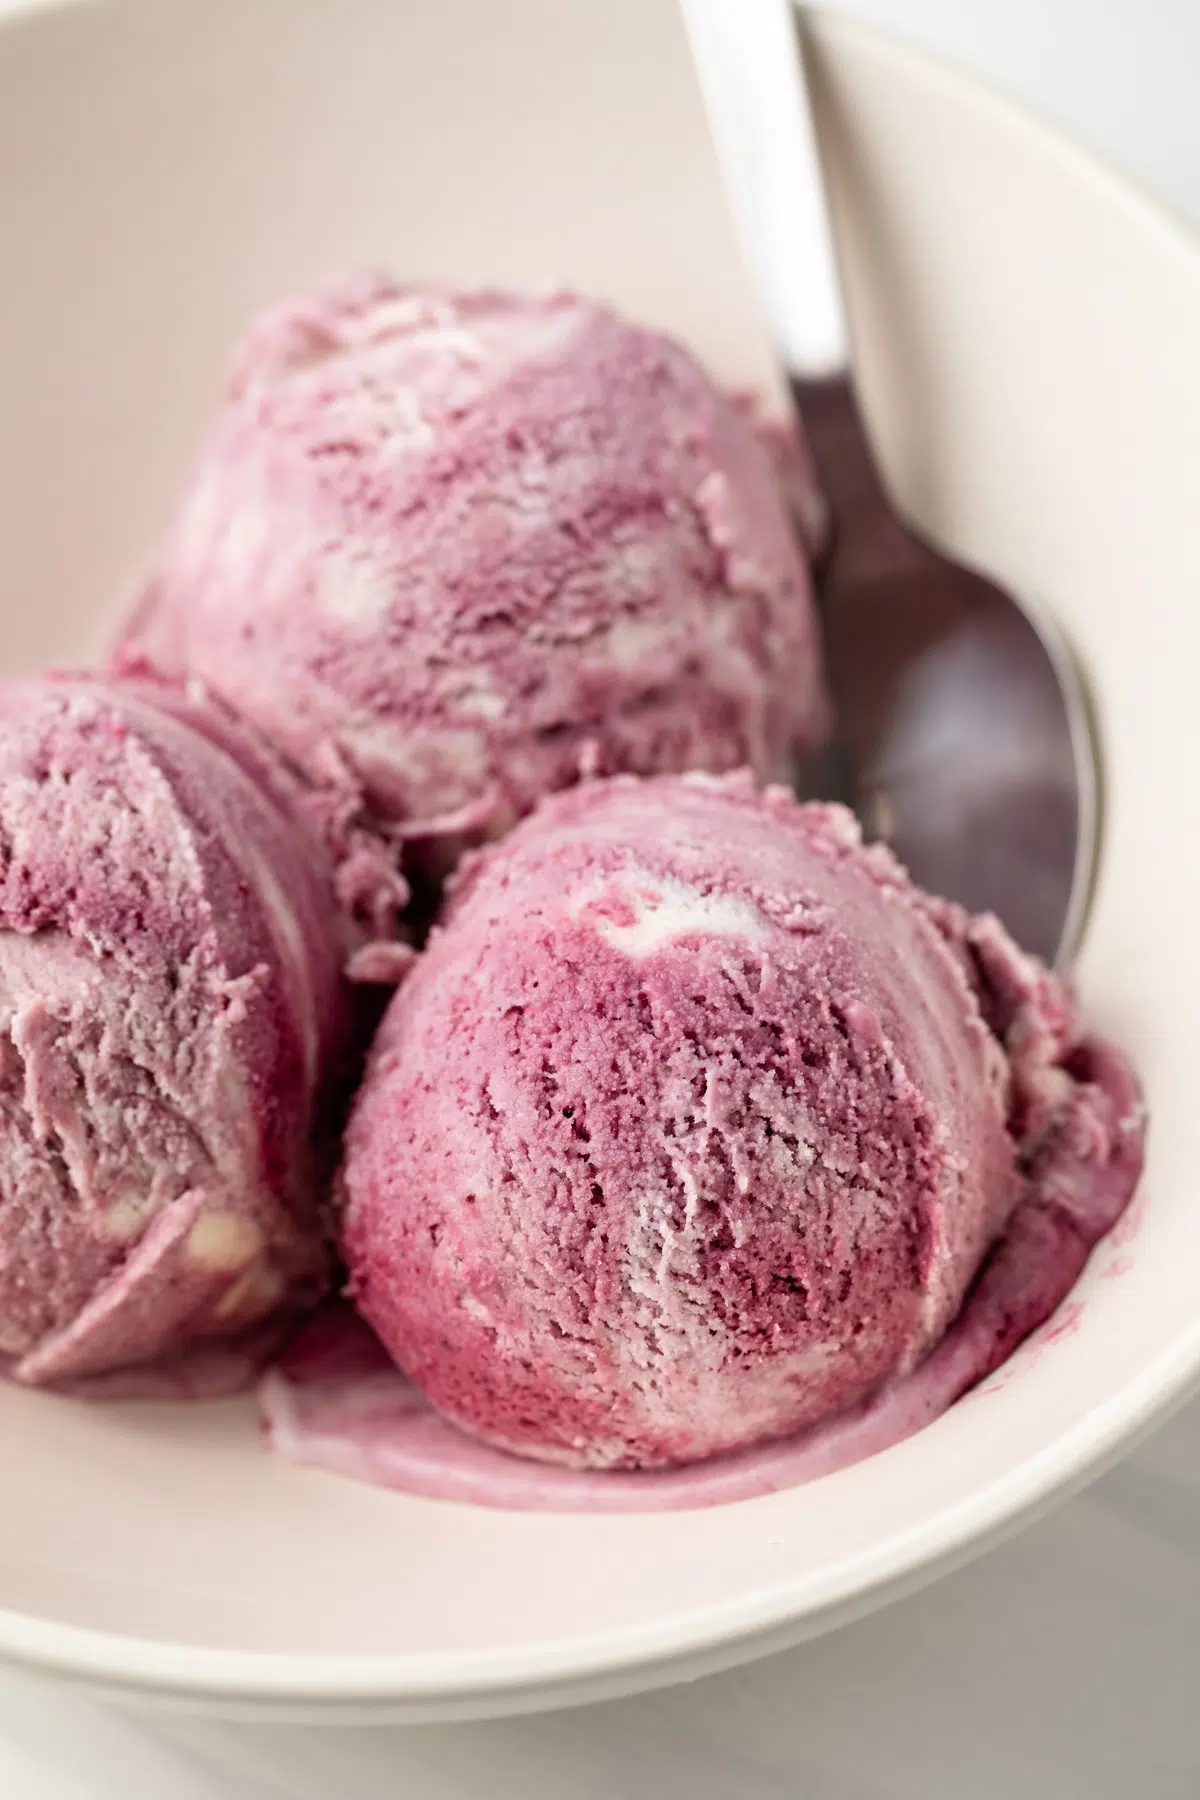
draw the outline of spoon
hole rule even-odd
[[[802,797],[840,800],[855,807],[868,837],[887,841],[918,884],[976,911],[994,911],[1023,947],[1062,967],[1074,957],[1089,897],[1097,840],[1096,758],[1087,708],[1072,658],[1052,625],[980,573],[947,558],[896,515],[878,470],[855,393],[850,346],[797,26],[789,0],[680,0],[732,211],[802,420],[831,515],[831,534],[817,576],[829,678],[837,716],[833,742],[797,785]]]

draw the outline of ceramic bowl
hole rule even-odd
[[[688,1514],[591,1517],[506,1514],[397,1496],[284,1465],[261,1450],[251,1403],[98,1408],[4,1387],[0,1397],[0,1658],[125,1692],[250,1714],[424,1718],[500,1713],[632,1690],[710,1670],[829,1629],[958,1563],[1098,1471],[1188,1389],[1200,1364],[1200,1109],[1196,1097],[1200,1019],[1200,719],[1191,670],[1200,642],[1200,245],[1093,160],[978,87],[847,24],[815,26],[816,82],[868,410],[897,500],[938,539],[1054,611],[1085,659],[1104,745],[1104,848],[1079,979],[1089,1016],[1128,1047],[1144,1075],[1153,1117],[1144,1193],[1055,1320],[980,1389],[916,1437],[839,1475],[764,1499]],[[419,0],[104,0],[39,8],[0,27],[0,658],[13,669],[85,654],[161,526],[237,331],[256,306],[347,264],[383,261],[412,276],[579,284],[681,334],[727,379],[769,382],[771,364],[731,233],[672,1]]]

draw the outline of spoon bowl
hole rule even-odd
[[[1050,621],[1036,618],[991,580],[942,554],[898,519],[879,479],[849,380],[797,381],[793,388],[833,518],[833,537],[818,575],[829,677],[836,710],[835,736],[821,760],[803,774],[804,797],[837,798],[857,810],[868,836],[886,840],[922,887],[953,898],[972,912],[995,911],[1023,947],[1060,966],[1069,965],[1080,938],[1096,855],[1096,761],[1087,708],[1073,659]]]

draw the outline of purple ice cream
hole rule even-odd
[[[264,732],[311,782],[402,847],[405,865],[445,868],[464,843],[497,835],[546,793],[574,782],[582,770],[655,772],[752,766],[761,777],[780,777],[823,736],[827,715],[809,574],[769,447],[743,405],[721,393],[679,345],[572,294],[529,296],[402,287],[381,276],[335,285],[269,315],[247,337],[226,400],[118,656],[119,667],[174,679],[192,672]],[[813,522],[819,507],[803,449],[793,444],[786,459],[799,512]],[[365,866],[344,884],[360,910],[387,912],[371,888],[380,871]]]
[[[321,1293],[327,1268],[316,1196],[314,1134],[324,1081],[343,1050],[347,1016],[339,966],[349,948],[332,905],[322,844],[291,810],[292,782],[258,744],[220,712],[195,700],[79,678],[49,678],[0,689],[0,1354],[22,1382],[66,1384],[219,1346],[199,1386],[224,1385],[246,1374],[234,1349],[267,1321]]]
[[[1115,1220],[1136,1182],[1143,1120],[1136,1086],[1119,1056],[1082,1036],[1067,989],[1014,946],[998,924],[922,895],[883,848],[864,848],[851,815],[734,777],[598,781],[547,801],[521,827],[463,867],[439,930],[387,1013],[347,1134],[340,1233],[355,1302],[400,1365],[448,1417],[491,1445],[576,1468],[651,1469],[683,1464],[797,1433],[891,1392],[882,1441],[930,1409],[921,1390],[897,1386],[928,1360],[935,1411],[981,1376],[1056,1305],[1097,1235]],[[963,1334],[945,1336],[983,1266]]]

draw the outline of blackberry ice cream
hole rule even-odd
[[[1140,1162],[1141,1111],[1135,1085],[1116,1053],[1083,1037],[1065,986],[1014,946],[999,925],[919,893],[885,849],[864,847],[851,815],[734,777],[598,781],[557,797],[462,869],[441,927],[388,1011],[349,1128],[342,1181],[341,1240],[356,1303],[400,1366],[447,1417],[491,1445],[576,1468],[651,1469],[694,1462],[800,1432],[887,1391],[904,1393],[903,1417],[921,1414],[921,1394],[896,1389],[946,1339],[929,1391],[945,1405],[1053,1309],[1095,1239],[1128,1200]],[[945,1336],[979,1275],[979,1297],[964,1336]]]
[[[824,734],[826,709],[808,570],[768,445],[743,406],[721,393],[682,347],[570,293],[533,296],[402,287],[380,276],[323,289],[268,316],[247,337],[220,414],[117,658],[121,668],[175,679],[192,672],[259,728],[319,790],[342,797],[418,866],[447,867],[462,844],[497,835],[543,796],[590,771],[754,770],[778,778]],[[804,454],[786,458],[801,512],[815,518],[816,500]]]
[[[323,1083],[341,1053],[346,1022],[339,966],[345,950],[320,843],[291,812],[284,773],[227,717],[193,700],[85,679],[51,678],[0,689],[0,1352],[22,1382],[73,1382],[235,1341],[320,1292],[326,1278],[312,1142]],[[211,1360],[222,1381],[236,1379],[233,1354]]]

